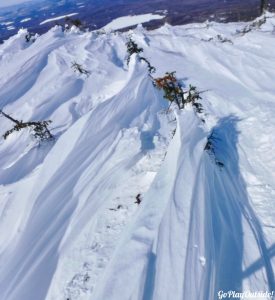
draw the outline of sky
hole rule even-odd
[[[4,7],[13,5],[22,3],[27,2],[29,1],[27,0],[0,0],[0,7]]]

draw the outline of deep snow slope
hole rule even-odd
[[[27,130],[11,135],[0,143],[0,300],[91,300],[143,300],[218,299],[218,291],[234,291],[269,292],[275,290],[274,275],[275,211],[275,135],[275,85],[275,16],[269,15],[265,23],[245,34],[239,33],[248,23],[226,24],[206,23],[175,27],[167,26],[148,32],[140,27],[131,33],[134,40],[144,48],[144,55],[157,69],[155,77],[174,70],[184,86],[194,84],[203,92],[201,103],[205,111],[199,115],[190,107],[180,111],[174,106],[167,112],[168,103],[162,98],[162,93],[153,86],[145,65],[133,56],[128,67],[125,62],[127,33],[78,32],[75,28],[65,33],[57,26],[32,43],[25,43],[26,32],[22,31],[0,46],[0,108],[19,120],[52,120],[50,127],[56,141],[38,144]],[[71,67],[72,62],[80,63],[91,73],[88,77],[74,72]],[[204,150],[208,137],[212,132],[215,154]],[[1,116],[1,135],[12,126],[10,121]],[[223,167],[216,165],[215,159],[223,163]]]

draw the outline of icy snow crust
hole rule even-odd
[[[57,141],[38,145],[27,131],[17,133],[0,142],[0,300],[61,300],[65,299],[128,300],[148,300],[217,299],[217,291],[274,291],[275,193],[275,118],[275,87],[274,16],[270,15],[265,24],[244,35],[235,32],[248,24],[196,24],[177,27],[165,26],[155,31],[147,32],[140,27],[132,33],[132,37],[144,50],[144,56],[158,69],[154,77],[161,76],[167,71],[175,71],[185,85],[192,84],[205,91],[202,102],[204,113],[199,117],[190,106],[180,112],[174,107],[166,114],[168,105],[160,92],[154,88],[145,65],[132,56],[129,68],[125,65],[127,33],[80,33],[76,29],[64,33],[58,26],[41,36],[33,43],[26,43],[24,29],[0,46],[0,108],[20,120],[52,120],[51,129]],[[215,156],[225,164],[223,168],[216,165],[213,156],[203,150],[211,131],[215,133]],[[70,68],[73,60],[81,64],[92,74],[87,78],[76,73]],[[10,121],[1,117],[1,135],[12,126]],[[137,194],[141,194],[142,204],[136,204]],[[223,43],[217,34],[232,41]]]

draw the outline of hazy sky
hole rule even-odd
[[[0,7],[10,6],[16,4],[22,3],[24,2],[28,2],[28,0],[0,0]]]

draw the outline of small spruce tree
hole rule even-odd
[[[143,48],[138,47],[137,43],[130,37],[127,42],[126,44],[128,55],[127,60],[127,64],[128,66],[132,55],[135,54],[139,54],[143,52],[144,51]]]

